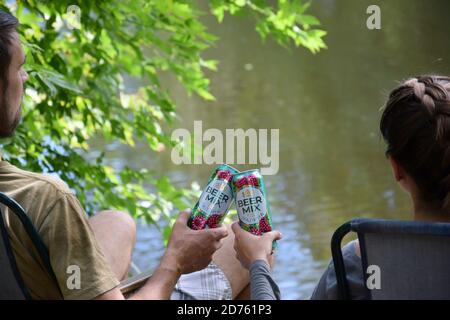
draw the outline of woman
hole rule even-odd
[[[442,76],[422,76],[408,80],[392,91],[381,118],[380,129],[387,146],[386,154],[392,167],[394,177],[404,190],[410,195],[414,210],[414,220],[442,222],[450,222],[450,78]],[[250,270],[252,298],[280,299],[278,287],[271,277],[268,267],[270,261],[271,241],[275,234],[257,237],[245,232],[236,224],[232,227],[235,232],[235,246],[236,254],[241,263]],[[353,299],[367,299],[367,293],[364,284],[358,241],[354,241],[343,247],[343,253],[347,276]],[[313,293],[311,299],[337,299],[337,284],[333,264],[330,263]]]

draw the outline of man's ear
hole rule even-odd
[[[397,161],[396,159],[395,159],[391,156],[389,156],[389,160],[392,168],[393,174],[397,182],[400,182],[405,179],[405,174],[404,170],[401,166]]]
[[[6,106],[1,105],[3,103],[4,99],[4,93],[5,95],[3,88],[3,81],[0,79],[0,108],[4,108]]]

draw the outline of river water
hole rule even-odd
[[[216,128],[223,131],[228,128],[280,129],[279,174],[265,177],[276,228],[283,232],[285,238],[280,242],[274,276],[280,287],[284,299],[308,299],[330,258],[330,239],[333,232],[339,225],[354,217],[374,217],[398,219],[409,219],[411,211],[410,201],[393,180],[388,163],[384,156],[384,145],[378,130],[381,107],[387,94],[399,81],[412,75],[432,72],[450,74],[449,1],[396,0],[388,1],[321,0],[313,2],[312,13],[319,17],[329,34],[326,38],[328,48],[315,56],[303,49],[285,49],[270,40],[263,43],[254,29],[250,17],[229,17],[220,25],[211,16],[204,19],[211,32],[220,38],[215,48],[208,50],[206,56],[220,61],[218,72],[207,72],[216,101],[206,102],[194,96],[188,96],[174,78],[162,75],[178,106],[179,121],[170,130],[177,128],[193,129],[194,119],[203,121],[203,129]],[[203,187],[213,167],[208,165],[173,165],[169,151],[157,154],[151,152],[144,146],[128,149],[112,143],[106,147],[110,161],[117,166],[125,163],[148,168],[167,175],[180,187],[189,187],[194,180]],[[161,237],[154,227],[140,225],[134,259],[135,264],[142,270],[154,269],[163,250]],[[382,11],[382,30],[371,31],[366,28],[366,8],[372,4],[379,4]],[[252,166],[237,166],[244,170]]]

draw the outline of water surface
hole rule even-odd
[[[418,74],[435,72],[450,74],[450,42],[448,41],[450,2],[410,0],[383,1],[322,0],[313,2],[312,12],[320,18],[329,34],[326,38],[328,49],[314,56],[303,49],[283,49],[270,40],[262,43],[249,17],[232,17],[219,24],[211,17],[204,18],[212,33],[220,37],[216,47],[207,52],[207,57],[220,60],[219,71],[207,73],[212,81],[212,91],[218,100],[208,103],[196,97],[189,97],[173,78],[166,75],[164,79],[179,107],[179,122],[174,126],[192,130],[194,120],[202,120],[205,128],[255,128],[280,129],[280,169],[278,175],[265,177],[275,225],[285,236],[280,244],[274,273],[285,299],[301,299],[308,298],[330,258],[329,242],[333,231],[341,224],[354,217],[375,217],[399,219],[409,219],[411,211],[409,200],[392,179],[390,169],[384,155],[384,145],[379,133],[380,108],[387,94],[399,80]],[[114,165],[130,164],[151,169],[170,176],[180,187],[188,187],[194,180],[204,185],[212,169],[209,165],[172,165],[169,152],[156,155],[143,146],[127,150],[114,144],[108,146],[108,156]],[[134,260],[142,270],[155,268],[163,249],[161,238],[153,227],[140,226]],[[366,8],[371,4],[380,4],[382,11],[382,31],[369,31],[366,27]],[[238,166],[242,170],[250,167]]]

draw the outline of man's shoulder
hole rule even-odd
[[[77,205],[76,198],[74,194],[63,180],[56,176],[44,173],[37,173],[24,170],[3,161],[0,164],[0,191],[6,194],[20,204],[25,210],[39,231],[45,221],[51,212],[55,212],[58,217],[62,217],[64,213],[71,213],[74,211],[58,207],[58,204],[65,206],[69,205],[73,207]]]
[[[57,176],[52,174],[42,173],[38,173],[27,171],[11,165],[8,169],[11,175],[12,180],[23,188],[35,188],[43,193],[48,192],[52,192],[66,194],[72,194],[72,193],[67,184]]]
[[[33,211],[33,209],[38,208],[41,210],[45,210],[60,199],[73,196],[73,193],[65,182],[58,177],[54,175],[43,173],[37,173],[24,170],[12,165],[3,163],[2,161],[0,169],[0,191],[4,192],[21,204],[26,209]]]

